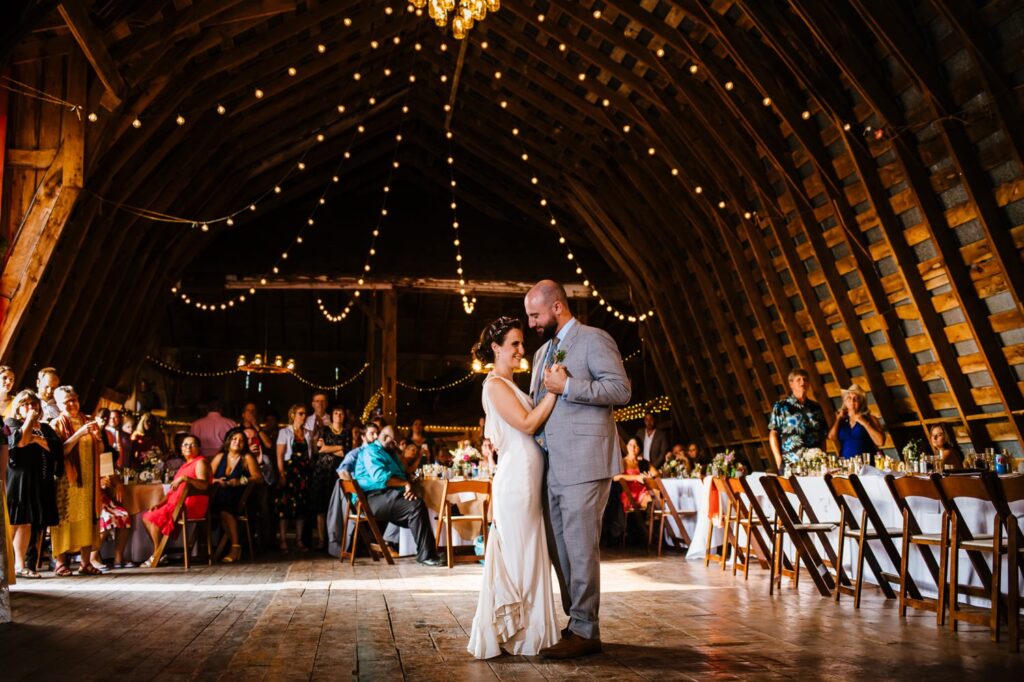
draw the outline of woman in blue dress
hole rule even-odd
[[[837,415],[836,421],[829,432],[829,438],[835,445],[843,459],[849,459],[858,455],[868,454],[873,466],[875,454],[885,442],[885,431],[879,421],[868,411],[866,396],[862,388],[855,383],[848,388],[842,390],[843,405]]]

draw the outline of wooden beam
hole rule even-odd
[[[467,52],[470,42],[467,38],[461,41],[461,45],[454,72],[444,121],[444,131],[451,131],[451,124],[455,109],[455,104],[464,64]]]
[[[6,150],[6,156],[4,160],[4,165],[11,169],[28,169],[42,171],[47,170],[52,164],[58,152],[58,149],[17,149],[11,148]]]
[[[98,29],[93,24],[90,18],[88,9],[83,5],[82,0],[63,0],[57,9],[66,23],[106,90],[106,95],[100,102],[109,111],[116,109],[125,98],[127,86],[118,69],[117,64],[111,56]]]
[[[459,280],[453,279],[422,277],[376,277],[363,279],[363,284],[359,283],[360,278],[355,276],[295,275],[290,277],[268,278],[266,285],[259,285],[260,278],[229,276],[225,281],[224,288],[231,290],[245,290],[255,286],[267,290],[412,290],[419,292],[435,292],[449,295],[459,288]],[[524,296],[535,283],[505,280],[470,280],[472,293],[479,297],[512,297]],[[564,284],[568,297],[575,299],[585,299],[590,297],[589,288],[576,284]],[[624,297],[626,293],[622,287],[609,286],[601,288],[607,291],[609,296]]]

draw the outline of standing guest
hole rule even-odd
[[[219,516],[222,525],[227,531],[231,544],[230,552],[222,560],[227,563],[237,562],[241,556],[241,546],[239,540],[237,518],[242,497],[246,486],[251,482],[262,482],[262,476],[255,458],[249,450],[247,437],[244,429],[236,428],[229,432],[220,450],[211,463],[213,474],[212,482],[215,492],[212,500],[213,512]]]
[[[151,387],[147,379],[140,379],[136,393],[136,401],[135,408],[136,412],[143,413],[151,412],[162,408],[162,403],[159,396]]]
[[[385,448],[385,444],[379,439],[361,450],[357,460],[354,478],[365,493],[370,510],[380,523],[390,523],[410,529],[416,542],[418,563],[429,566],[440,566],[444,564],[437,556],[435,540],[426,506],[413,490],[401,465]]]
[[[670,448],[670,436],[664,429],[657,429],[654,414],[649,411],[644,414],[642,428],[638,430],[635,437],[642,448],[642,456],[656,468],[660,469]]]
[[[129,467],[133,464],[131,436],[123,430],[123,415],[121,410],[110,410],[106,430],[106,438],[115,456],[115,464],[119,467]]]
[[[245,404],[242,413],[239,425],[243,428],[253,432],[250,436],[250,452],[259,459],[258,454],[264,450],[269,451],[273,450],[275,442],[269,435],[260,429],[257,407],[255,403],[250,402]]]
[[[13,416],[5,420],[9,457],[6,475],[6,495],[14,546],[14,565],[19,577],[38,578],[39,574],[24,563],[33,527],[39,529],[60,524],[55,478],[62,477],[64,464],[63,441],[49,425],[41,421],[42,413],[38,396],[30,390],[22,390],[12,400]]]
[[[64,475],[58,482],[58,497],[62,514],[59,524],[51,527],[51,539],[57,563],[56,575],[66,575],[70,573],[68,566],[74,552],[80,552],[81,564],[78,575],[97,575],[102,571],[91,563],[91,548],[99,545],[98,520],[102,502],[99,480],[99,455],[103,444],[98,423],[80,412],[79,398],[72,386],[60,386],[53,393],[62,411],[50,425],[63,441]]]
[[[276,444],[280,428],[280,416],[276,410],[270,409],[265,413],[261,433],[266,435],[272,444]],[[272,452],[275,448],[270,448]]]
[[[407,438],[408,441],[420,446],[422,454],[426,456],[429,462],[432,456],[434,448],[434,444],[433,439],[426,434],[423,419],[415,418],[412,423]]]
[[[964,458],[963,453],[952,436],[947,425],[941,424],[936,424],[929,429],[929,440],[935,456],[939,458],[943,468],[947,467],[955,469],[960,469],[964,467]]]
[[[865,391],[855,383],[848,388],[841,391],[843,404],[828,434],[828,438],[834,443],[842,459],[849,459],[866,453],[870,455],[870,461],[873,466],[875,454],[885,441],[885,432],[880,423],[868,411]]]
[[[54,397],[54,391],[60,384],[59,376],[56,369],[52,367],[45,367],[38,372],[37,377],[37,394],[40,400],[42,408],[42,421],[50,422],[58,417],[60,413],[60,409]]]
[[[182,442],[181,448],[187,462],[179,468],[170,486],[171,490],[164,500],[143,514],[143,520],[154,547],[154,553],[161,535],[170,536],[174,533],[176,525],[173,513],[178,501],[187,489],[186,483],[199,490],[206,490],[210,483],[211,473],[209,463],[200,453],[200,441],[191,433]],[[205,517],[208,509],[209,497],[205,495],[189,496],[185,501],[186,519],[197,520]],[[152,554],[144,563],[143,567],[152,567],[155,561]],[[164,563],[166,557],[161,557],[160,563]]]
[[[202,445],[202,456],[210,458],[216,455],[228,432],[238,426],[234,421],[221,414],[221,403],[215,400],[207,403],[207,415],[193,422],[190,429],[191,434],[197,437]]]
[[[144,413],[139,418],[131,437],[131,450],[133,457],[133,465],[151,455],[155,456],[162,460],[166,459],[167,455],[166,439],[158,417],[150,413]]]
[[[784,473],[785,465],[797,462],[803,451],[810,448],[823,448],[825,443],[826,421],[821,406],[807,396],[809,373],[799,367],[789,372],[788,378],[791,394],[786,398],[777,402],[773,406],[769,420],[769,442],[775,462],[780,474]]]
[[[347,452],[352,449],[351,433],[344,427],[345,409],[341,406],[335,406],[330,410],[331,420],[328,426],[322,428],[316,443],[317,456],[313,474],[312,503],[317,515],[318,544],[314,549],[321,550],[325,548],[327,535],[326,522],[328,507],[334,491],[337,487],[337,468]]]
[[[0,413],[3,419],[13,416],[13,395],[15,380],[15,373],[11,367],[4,365],[0,365]]]
[[[279,492],[276,502],[277,514],[279,519],[280,549],[283,553],[289,551],[287,540],[288,521],[294,520],[296,529],[296,546],[303,551],[307,549],[302,542],[305,520],[315,513],[312,506],[313,433],[305,428],[307,413],[305,405],[295,404],[288,411],[289,425],[280,430],[277,442],[277,456]]]
[[[314,441],[318,439],[322,430],[331,424],[331,417],[328,413],[328,397],[326,393],[322,392],[317,392],[312,395],[311,402],[313,413],[309,415],[305,423],[305,429],[313,434]]]

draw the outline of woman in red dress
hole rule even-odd
[[[172,516],[178,501],[186,489],[185,482],[201,490],[205,490],[210,482],[212,473],[208,462],[200,455],[199,442],[195,436],[188,435],[180,446],[187,462],[179,468],[174,479],[170,485],[171,489],[164,501],[143,514],[143,521],[156,549],[161,535],[170,536],[174,531],[176,525]],[[201,519],[206,516],[209,502],[208,496],[196,496],[185,499],[187,519]],[[153,564],[153,555],[143,565],[150,568]]]
[[[643,459],[638,441],[634,438],[629,440],[627,444],[627,452],[623,460],[623,473],[615,477],[623,489],[620,498],[624,511],[629,512],[634,510],[638,504],[641,509],[646,509],[650,501],[650,496],[643,479],[652,474],[651,465]]]

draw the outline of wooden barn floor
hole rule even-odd
[[[321,557],[192,569],[126,570],[99,577],[22,581],[12,592],[15,624],[0,627],[0,680],[47,679],[171,680],[198,679],[257,680],[361,679],[370,680],[538,680],[563,678],[633,680],[748,679],[916,679],[926,682],[948,679],[1020,679],[1024,658],[990,642],[986,631],[967,624],[958,635],[936,628],[932,614],[912,611],[904,623],[896,617],[896,606],[873,591],[866,593],[859,613],[847,597],[840,606],[811,592],[810,580],[769,598],[766,572],[754,570],[748,583],[673,555],[658,560],[639,554],[608,555],[602,565],[604,654],[568,663],[507,656],[485,662],[472,660],[464,651],[476,601],[480,566],[462,565],[453,570],[424,568],[405,558],[392,568],[362,560],[355,568]]]

